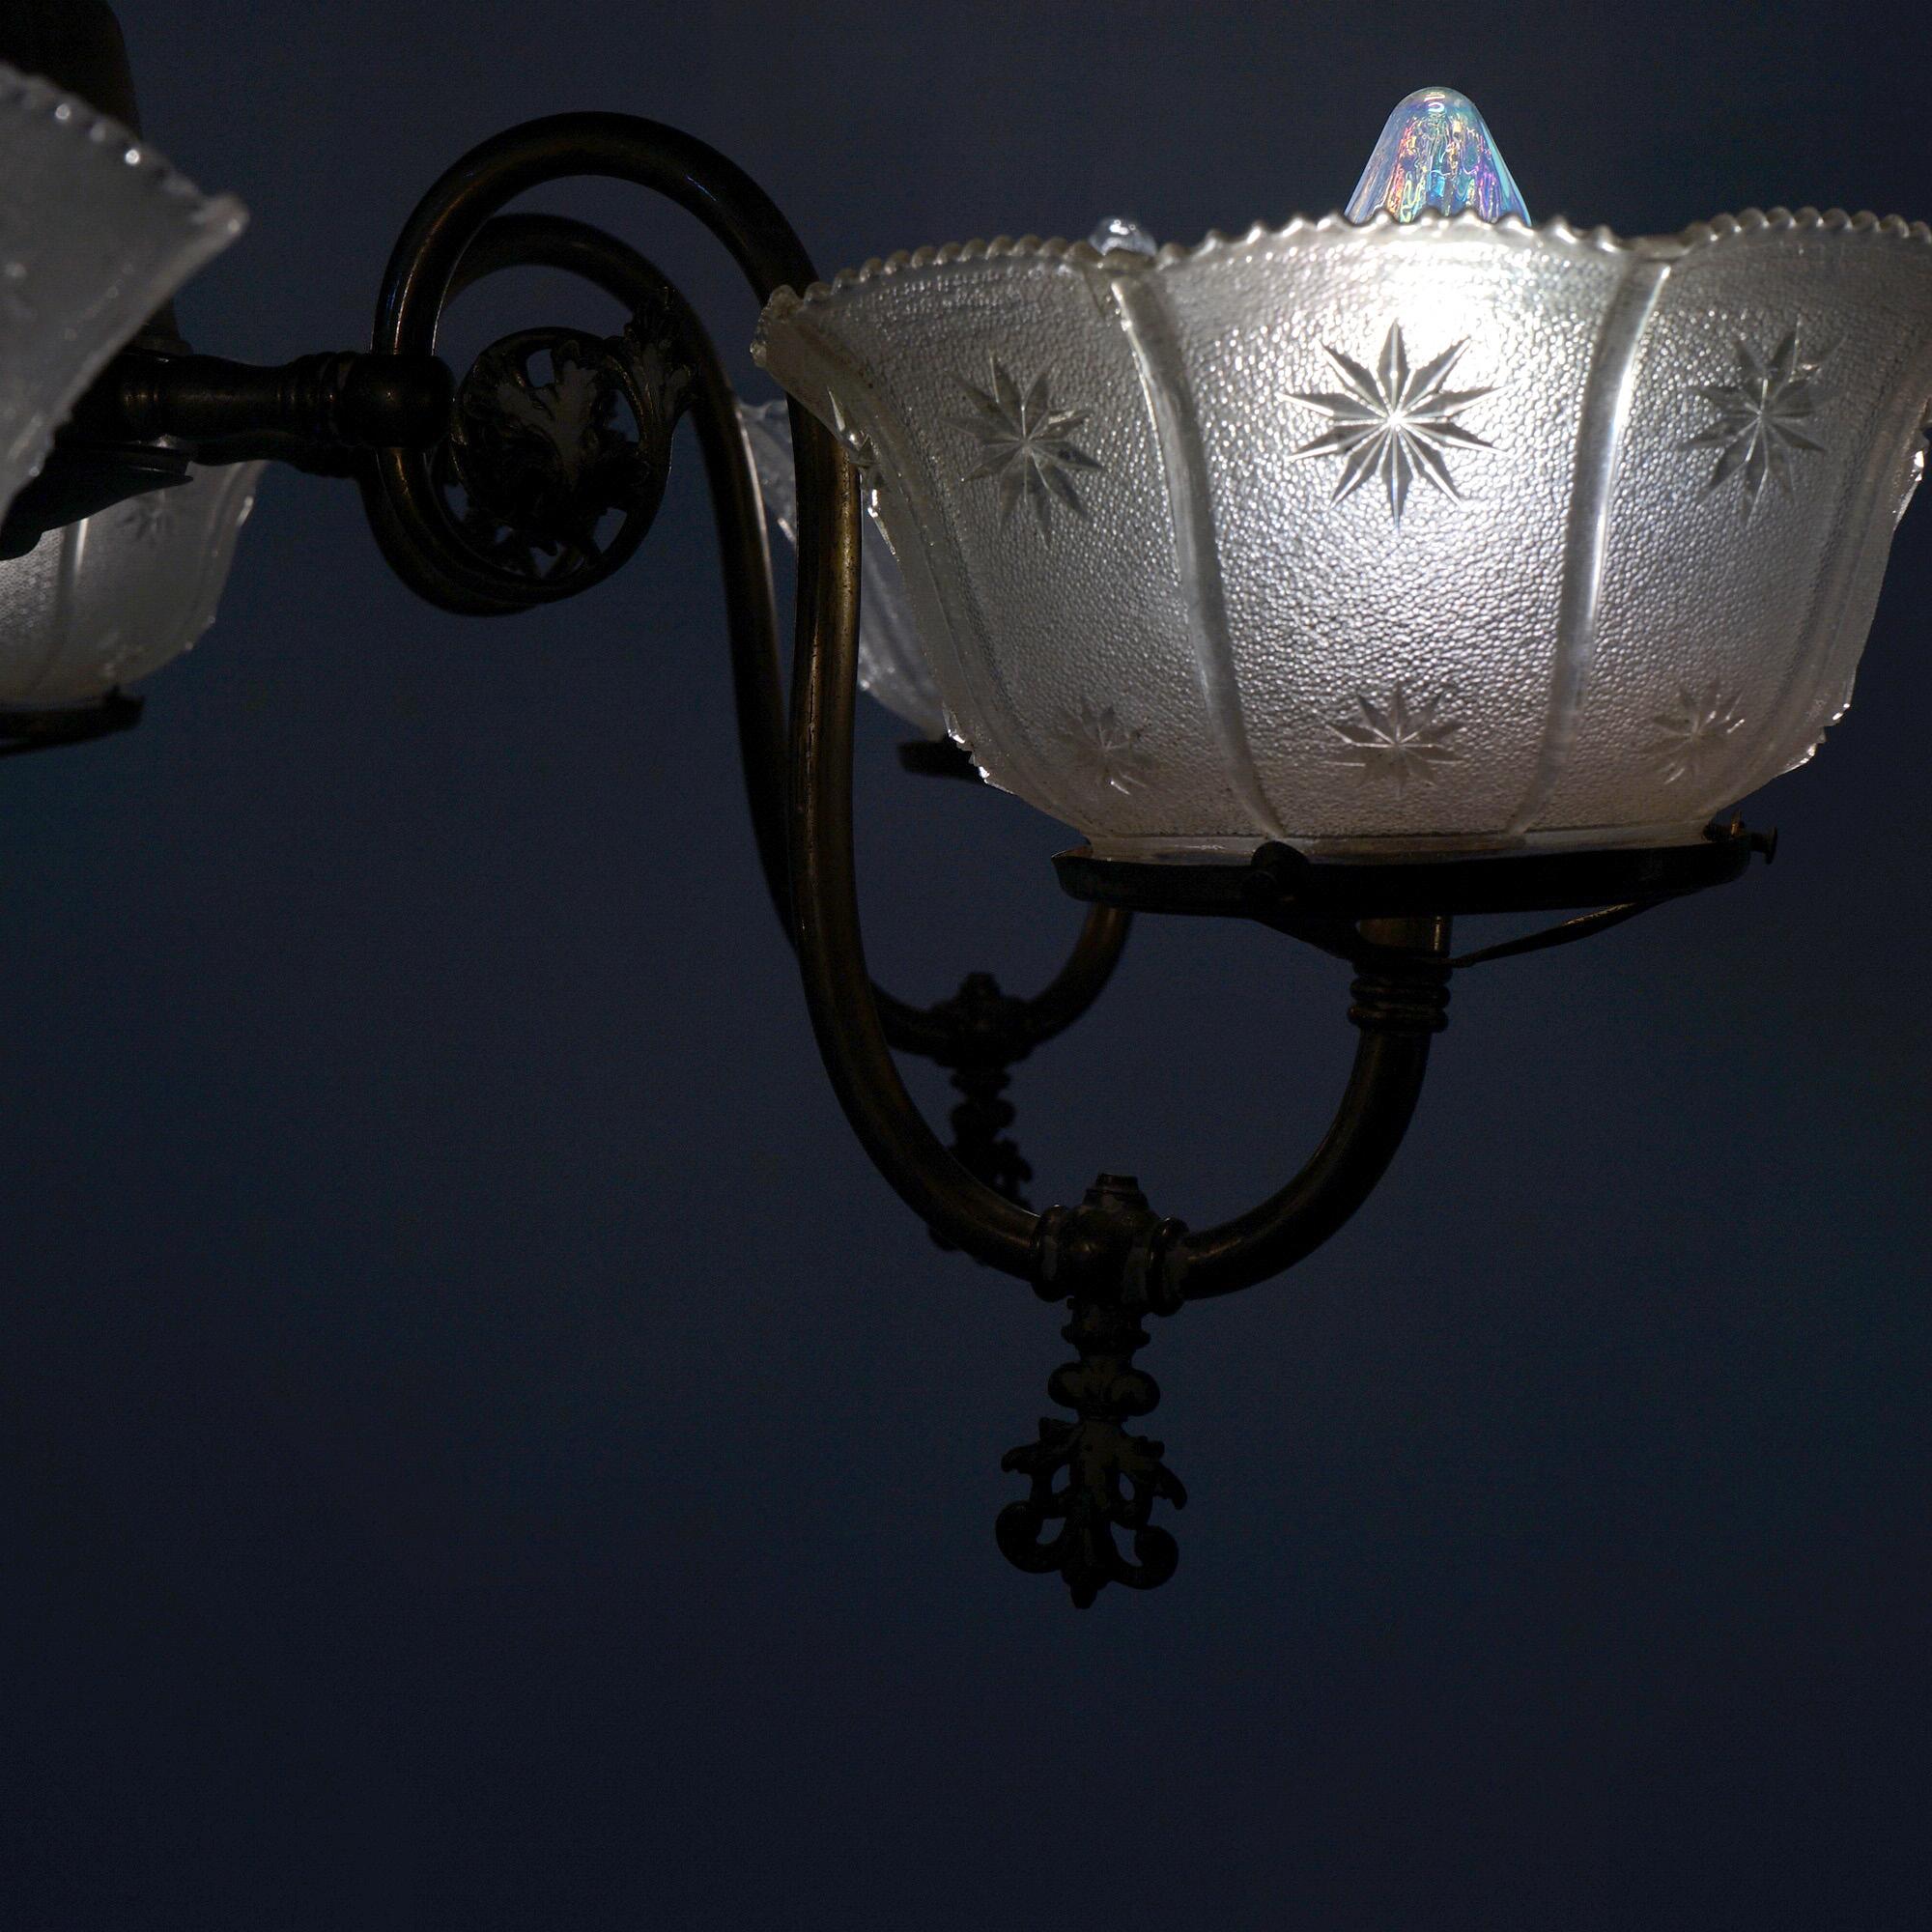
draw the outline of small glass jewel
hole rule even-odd
[[[1418,90],[1393,110],[1345,213],[1349,221],[1362,225],[1382,212],[1405,223],[1428,210],[1451,215],[1471,209],[1484,220],[1494,222],[1512,214],[1527,223],[1527,209],[1478,109],[1461,93],[1440,87]]]
[[[1144,226],[1129,216],[1117,215],[1104,218],[1095,226],[1089,239],[1089,245],[1101,254],[1114,250],[1122,250],[1151,257],[1158,251],[1155,240]]]

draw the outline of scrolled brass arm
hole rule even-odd
[[[577,274],[631,310],[660,305],[670,317],[678,355],[691,380],[687,405],[704,467],[719,547],[741,766],[761,870],[780,923],[789,936],[791,926],[783,788],[787,750],[782,674],[764,517],[755,476],[739,426],[735,392],[711,336],[671,281],[636,248],[587,222],[546,213],[515,213],[492,218],[466,252],[447,298],[452,301],[484,277],[514,268],[544,267]],[[408,578],[416,560],[412,553],[392,559]]]
[[[862,1145],[887,1180],[936,1234],[991,1266],[1029,1279],[1038,1216],[1009,1201],[972,1174],[938,1141],[907,1093],[889,1045],[866,963],[856,886],[852,830],[852,743],[856,686],[860,528],[857,476],[829,434],[794,406],[793,422],[800,502],[799,629],[794,665],[790,762],[791,868],[800,967],[813,1026],[832,1084]]]
[[[680,307],[677,324],[697,348],[696,408],[726,551],[742,745],[769,886],[781,908],[789,896],[809,995],[835,1083],[873,1157],[940,1236],[995,1265],[1025,1275],[1035,1217],[959,1166],[923,1122],[892,1064],[893,1047],[943,1057],[958,1042],[946,1014],[877,995],[867,980],[856,921],[825,923],[798,886],[799,867],[820,839],[793,840],[782,873],[773,853],[784,787],[764,778],[785,767],[768,754],[781,724],[768,566],[736,462],[726,462],[722,385],[702,332]],[[431,186],[397,242],[380,298],[374,342],[380,354],[433,355],[439,316],[465,280],[487,266],[472,254],[514,197],[565,177],[604,176],[658,191],[698,216],[735,258],[760,301],[781,286],[808,286],[815,274],[805,248],[769,197],[736,164],[693,137],[660,124],[618,114],[571,114],[530,123],[482,143]],[[394,447],[377,452],[369,480],[372,519],[392,563],[451,608],[509,609],[550,599],[547,586],[505,582],[465,541],[446,505],[427,452]],[[801,499],[799,689],[805,689],[809,636],[841,631],[856,651],[856,487],[836,441],[795,405],[791,412]],[[1014,1058],[1061,1031],[1097,996],[1120,954],[1127,923],[1119,913],[1095,909],[1064,971],[1037,1001],[1018,1003]],[[550,230],[551,243],[609,286],[639,262],[597,248],[586,234]],[[846,875],[850,872],[849,768],[853,673],[847,669],[844,704]],[[812,952],[831,932],[838,965],[818,972]],[[517,232],[495,228],[505,249]]]
[[[792,935],[785,790],[787,749],[784,690],[764,515],[755,473],[740,426],[735,392],[709,332],[668,280],[636,248],[591,224],[547,213],[515,213],[491,219],[466,253],[448,293],[451,302],[483,278],[511,268],[540,266],[577,273],[632,310],[656,309],[669,315],[678,358],[690,376],[686,406],[700,446],[719,542],[741,761],[756,842],[770,897],[788,938]],[[1032,1000],[999,995],[968,1013],[958,999],[926,1009],[874,988],[884,1031],[895,1051],[920,1054],[955,1069],[956,1082],[991,1077],[1004,1086],[1006,1070],[1083,1015],[1102,991],[1121,955],[1132,919],[1116,908],[1090,908],[1073,950],[1055,979]],[[418,564],[413,552],[391,559],[409,576]],[[985,975],[973,975],[968,985],[992,984]]]
[[[753,467],[742,445],[729,384],[708,335],[677,292],[638,252],[588,226],[543,216],[502,216],[496,212],[526,189],[576,175],[602,175],[653,188],[698,215],[737,260],[760,301],[781,285],[808,285],[815,275],[804,246],[768,196],[736,165],[696,139],[657,123],[620,115],[576,114],[536,121],[487,141],[456,163],[425,195],[395,245],[380,302],[375,341],[419,343],[430,354],[442,309],[476,277],[516,261],[537,261],[582,273],[635,309],[649,301],[664,308],[694,383],[688,398],[707,469],[721,541],[741,752],[767,887],[788,930],[791,926],[783,813],[784,711],[769,565]],[[506,582],[466,544],[443,500],[427,452],[394,447],[379,453],[369,472],[371,521],[388,559],[419,591],[449,608],[486,611],[524,608],[554,594],[546,585]],[[1037,1000],[1009,1002],[1009,1062],[1054,1037],[1094,1003],[1119,959],[1129,923],[1118,912],[1095,908],[1063,972]],[[959,1046],[958,1031],[948,1011],[917,1008],[880,991],[878,1001],[889,1041],[897,1049],[944,1060]],[[794,436],[812,435],[793,407]]]

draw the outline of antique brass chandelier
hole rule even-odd
[[[355,483],[394,573],[442,610],[494,616],[575,597],[620,570],[650,530],[681,420],[695,428],[719,526],[743,766],[767,886],[797,957],[827,1073],[867,1155],[938,1239],[1063,1305],[1075,1356],[1048,1383],[1059,1416],[1005,1460],[1027,1487],[998,1517],[999,1547],[1022,1570],[1059,1573],[1083,1606],[1108,1583],[1160,1584],[1179,1554],[1154,1508],[1185,1501],[1159,1443],[1132,1432],[1159,1393],[1135,1361],[1151,1319],[1271,1279],[1335,1235],[1376,1186],[1406,1134],[1456,970],[1590,936],[1666,900],[1734,880],[1775,843],[1727,815],[1734,801],[1808,758],[1848,702],[1895,526],[1919,477],[1932,395],[1932,230],[1860,214],[1755,213],[1635,242],[1529,217],[1479,114],[1458,94],[1428,88],[1398,106],[1345,213],[1164,248],[1122,220],[1081,242],[1003,240],[895,256],[826,281],[766,193],[722,155],[673,128],[618,114],[566,114],[508,130],[458,160],[410,216],[383,280],[370,348],[260,369],[191,353],[166,306],[175,289],[241,232],[242,210],[180,181],[138,135],[118,27],[99,0],[0,3],[0,751],[44,750],[128,727],[141,705],[126,689],[187,646],[211,619],[262,464],[279,461]],[[1304,1168],[1253,1210],[1211,1228],[1161,1216],[1129,1177],[1104,1172],[1077,1204],[1032,1209],[1006,1093],[1012,1065],[1082,1016],[1105,986],[1136,912],[1249,919],[1347,962],[1357,1054],[1330,1129]],[[907,766],[1009,789],[1083,835],[1056,866],[1086,919],[1060,978],[1031,1000],[973,973],[952,1001],[922,1010],[876,988],[867,969],[852,854],[854,694],[863,686],[918,727]],[[753,355],[790,395],[788,420],[741,404],[690,304],[636,249],[582,221],[502,211],[531,189],[587,175],[647,187],[696,215],[733,256],[764,307]],[[632,312],[621,335],[530,327],[489,347],[460,380],[436,355],[444,308],[479,278],[532,264],[573,271]],[[786,701],[766,517],[798,545],[798,634]],[[959,1094],[947,1145],[908,1097],[895,1053],[949,1067]],[[1453,923],[1483,914],[1563,914],[1556,924],[1458,952]]]

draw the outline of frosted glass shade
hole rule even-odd
[[[0,565],[0,705],[39,709],[83,704],[146,675],[192,645],[213,621],[263,464],[191,469],[186,483],[133,498],[43,535],[32,553]]]
[[[1030,239],[902,255],[769,303],[754,353],[780,383],[841,433],[875,487],[952,727],[989,777],[1122,857],[1236,854],[1277,838],[1317,853],[1367,856],[1687,839],[1725,805],[1807,757],[1847,702],[1896,521],[1918,477],[1932,386],[1932,231],[1890,220],[1776,211],[1639,241],[1462,215],[1351,226],[1336,216],[1146,256]]]
[[[234,199],[205,197],[168,166],[145,142],[47,83],[0,65],[0,516],[44,461],[56,429],[89,384],[187,278],[241,233],[246,215]]]
[[[859,684],[864,691],[928,739],[940,739],[948,735],[943,707],[919,642],[901,572],[869,500],[863,527]],[[795,549],[798,537],[798,503],[788,408],[783,402],[753,405],[740,401],[740,423],[753,453],[766,515]]]

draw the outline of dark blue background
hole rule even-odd
[[[1893,1928],[1924,1922],[1928,1703],[1927,722],[1932,510],[1906,521],[1853,711],[1819,761],[1750,807],[1786,838],[1776,869],[1590,945],[1469,979],[1408,1148],[1365,1213],[1292,1279],[1163,1326],[1146,1359],[1167,1390],[1155,1429],[1192,1491],[1175,1584],[1078,1614],[993,1549],[1002,1449],[1030,1435],[1062,1343],[1025,1288],[938,1254],[865,1164],[830,1099],[757,879],[733,760],[714,554],[689,448],[657,534],[619,582],[569,609],[489,626],[420,609],[384,572],[346,488],[272,475],[214,634],[159,680],[133,738],[7,767],[0,801],[0,1219],[8,1233],[1,1653],[9,1928]],[[1234,5],[530,7],[520,0],[125,0],[151,136],[199,182],[242,195],[256,226],[182,304],[201,347],[267,359],[362,340],[392,234],[448,158],[507,121],[580,105],[654,113],[715,140],[773,187],[827,270],[897,247],[1135,214],[1168,240],[1340,203],[1396,98],[1445,81],[1481,103],[1533,209],[1637,233],[1776,201],[1932,213],[1924,153],[1928,29],[1779,4],[1430,13]],[[1113,1166],[1197,1222],[1249,1205],[1320,1133],[1350,1050],[1340,970],[1259,932],[1146,924],[1103,1007],[1021,1075],[1022,1131],[1048,1199]],[[876,715],[862,743],[863,862],[876,965],[906,995],[939,996],[971,965],[1042,980],[1075,927],[1045,862],[1068,835],[1012,801],[899,776]],[[718,252],[674,212],[595,188],[548,203],[617,221],[680,273],[751,384],[752,307]],[[536,277],[476,298],[456,348],[598,305]]]

